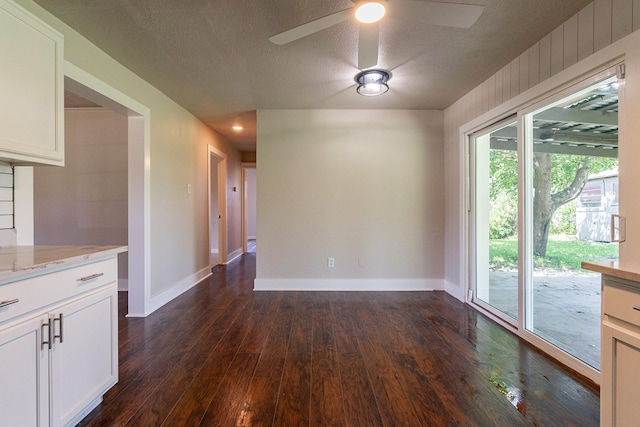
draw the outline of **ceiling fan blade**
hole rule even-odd
[[[344,10],[334,13],[288,30],[279,34],[269,37],[269,41],[278,45],[282,45],[299,39],[320,31],[347,20],[353,15],[353,8],[349,8]]]
[[[360,70],[376,66],[378,62],[379,34],[379,26],[378,22],[373,24],[361,24],[359,27],[358,67]]]
[[[388,3],[388,12],[390,17],[403,19],[411,22],[462,28],[469,28],[476,22],[484,10],[484,6],[456,3],[446,3],[426,1],[400,0],[393,0]]]

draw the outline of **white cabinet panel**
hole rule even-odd
[[[637,368],[640,364],[640,350],[637,344],[633,345],[625,340],[616,340],[615,350],[616,356],[616,362],[620,369],[616,369],[616,377],[615,379],[616,389],[614,393],[616,397],[615,416],[615,420],[628,420],[633,423],[640,419],[640,406],[637,401],[637,388],[640,383],[640,372]],[[628,368],[633,366],[633,370]],[[620,425],[630,425],[628,424],[619,424]]]
[[[63,68],[63,38],[60,34],[9,0],[0,0],[0,101],[0,159],[22,164],[40,163],[58,165],[64,165]]]
[[[0,331],[0,412],[1,416],[0,425],[13,426],[32,426],[37,427],[49,425],[49,352],[42,349],[42,325],[45,323],[44,330],[47,335],[47,316],[38,316],[10,328]]]
[[[87,415],[82,411],[117,382],[117,332],[112,318],[117,314],[117,292],[114,286],[110,288],[62,307],[53,314],[55,319],[63,318],[54,322],[55,335],[62,335],[62,339],[55,339],[53,351],[53,378],[52,391],[55,425],[67,425],[73,420],[73,425]]]

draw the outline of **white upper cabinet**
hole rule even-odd
[[[16,4],[8,0],[0,0],[0,159],[16,164],[37,164],[64,165],[64,118],[63,101],[64,87],[63,64],[63,36],[43,22]]]

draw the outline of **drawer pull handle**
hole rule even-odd
[[[640,307],[638,306],[633,306],[633,309],[637,311],[640,311]]]
[[[5,307],[19,302],[19,299],[14,299],[10,300],[2,301],[0,303],[0,308],[3,307]]]
[[[85,282],[91,280],[95,279],[104,275],[104,273],[97,273],[95,274],[94,274],[80,278],[79,281]]]

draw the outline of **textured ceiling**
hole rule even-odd
[[[34,0],[39,4],[86,37],[115,59],[158,88],[244,151],[255,150],[255,109],[359,108],[365,109],[444,109],[497,71],[588,4],[592,0],[464,0],[464,3],[487,6],[479,19],[470,29],[451,28],[386,19],[381,24],[379,68],[391,71],[390,91],[382,97],[366,98],[356,94],[354,77],[357,72],[358,27],[352,22],[345,22],[283,46],[271,44],[268,37],[309,21],[352,6],[350,0],[65,0]],[[241,134],[230,129],[234,123],[241,123],[246,128]]]

